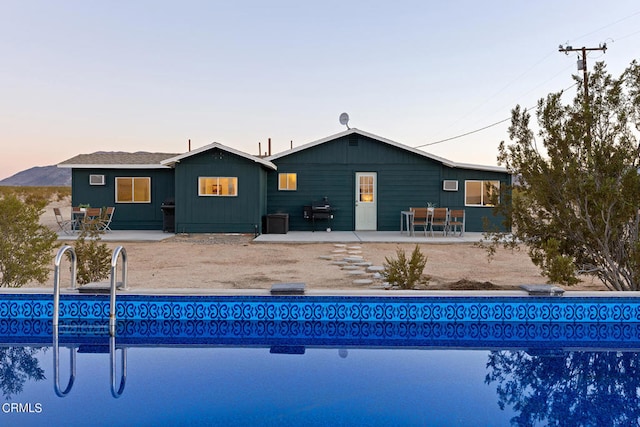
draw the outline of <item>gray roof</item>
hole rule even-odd
[[[58,167],[65,168],[120,168],[124,169],[143,168],[167,168],[167,166],[162,165],[161,161],[174,157],[178,154],[174,153],[160,153],[138,152],[133,153],[123,152],[107,152],[101,151],[88,154],[81,154],[73,157],[58,164]]]

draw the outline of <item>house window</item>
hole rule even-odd
[[[150,203],[151,201],[150,185],[151,177],[115,177],[116,189],[116,203]]]
[[[198,184],[199,190],[198,192],[199,196],[237,196],[237,185],[238,177],[198,177]]]
[[[297,190],[297,173],[279,173],[278,178],[278,190],[289,191],[293,191]]]
[[[500,181],[495,181],[470,180],[465,182],[465,206],[493,206],[499,195],[500,187]]]

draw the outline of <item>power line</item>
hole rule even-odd
[[[469,132],[444,139],[433,142],[419,145],[412,148],[420,148],[434,145],[453,140],[461,138],[472,134],[477,133],[505,122],[511,119],[511,117],[509,117],[499,121],[483,127]],[[563,92],[568,90],[577,85],[575,83],[563,90]],[[524,111],[527,112],[535,108],[535,107],[529,107]]]
[[[413,148],[420,148],[439,144],[457,139],[480,132],[510,120],[510,117],[485,126],[462,134],[428,143],[416,146]],[[590,32],[577,37],[573,40],[576,41],[626,20],[637,15],[640,15],[640,11],[637,11],[618,20]],[[580,50],[583,53],[582,60],[583,71],[584,69],[586,73],[586,50],[600,50],[604,52],[606,49],[606,43],[604,46],[600,46],[597,48],[586,48],[574,49],[570,46],[563,47],[561,44],[560,50],[568,54],[568,51]],[[518,77],[501,89],[495,94],[488,99],[490,99],[507,88],[515,81],[521,78],[540,63],[547,59],[552,54],[550,53],[532,66]],[[619,38],[618,39],[625,39],[638,33],[638,31]],[[575,83],[562,91],[568,90],[577,85]],[[536,107],[530,107],[524,111],[529,111]],[[584,81],[585,85],[587,81],[585,77]],[[489,100],[485,100],[483,104],[487,102]],[[480,107],[482,104],[477,107],[474,110]],[[588,92],[584,92],[588,95]],[[559,74],[565,70],[558,73]]]

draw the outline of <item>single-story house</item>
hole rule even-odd
[[[87,204],[94,206],[116,206],[111,229],[163,229],[168,216],[162,207],[175,203],[175,217],[170,217],[176,232],[263,232],[263,218],[271,214],[288,214],[288,230],[312,230],[313,224],[303,215],[304,207],[326,199],[334,212],[330,227],[335,230],[399,230],[400,211],[429,204],[456,209],[465,209],[466,231],[483,231],[483,216],[495,223],[501,222],[491,214],[491,196],[510,183],[512,178],[505,168],[457,163],[357,129],[349,129],[340,133],[266,157],[254,156],[218,143],[214,143],[183,154],[102,152],[78,155],[57,165],[72,169],[72,205]]]

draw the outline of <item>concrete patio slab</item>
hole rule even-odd
[[[472,233],[468,232],[463,236],[426,236],[419,234],[412,236],[395,231],[333,231],[329,232],[323,231],[310,232],[304,231],[291,231],[285,234],[262,234],[255,238],[253,242],[260,243],[314,243],[329,242],[352,243],[410,243],[433,244],[472,243],[480,241],[483,237],[483,233]]]
[[[259,243],[334,243],[338,244],[363,243],[405,243],[438,244],[472,243],[480,241],[483,237],[482,233],[472,233],[468,232],[463,236],[425,236],[421,234],[411,236],[394,231],[333,231],[329,232],[323,231],[310,232],[306,231],[291,231],[285,234],[263,234],[256,237],[252,242]],[[173,233],[169,233],[158,230],[114,230],[110,232],[101,234],[101,239],[106,242],[157,242],[177,236]],[[61,232],[57,234],[59,241],[74,241],[78,238],[78,234],[67,235]],[[337,249],[335,250],[347,253],[347,249]]]
[[[112,241],[119,242],[157,242],[176,236],[172,233],[168,233],[158,230],[113,230],[113,231],[101,234],[100,237],[102,241],[108,242]],[[60,232],[58,235],[58,240],[63,241],[76,241],[79,235],[78,233],[68,235]]]

